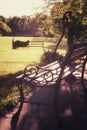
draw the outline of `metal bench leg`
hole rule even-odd
[[[19,121],[19,116],[23,106],[24,96],[22,87],[22,83],[21,80],[18,84],[18,86],[20,93],[21,98],[20,99],[20,105],[18,111],[12,116],[11,125],[11,130],[16,130],[18,119]]]
[[[84,59],[82,70],[81,83],[84,90],[84,101],[87,109],[87,89],[84,82],[84,77],[85,69],[87,61],[87,55],[85,59],[85,61]]]
[[[83,63],[82,70],[81,83],[84,89],[84,91],[87,91],[86,87],[84,83],[84,76],[85,68],[87,60],[87,57],[86,57]]]
[[[58,98],[59,94],[59,90],[61,86],[62,74],[63,76],[65,66],[66,64],[66,62],[64,62],[63,64],[62,62],[61,69],[57,82],[56,80],[56,84],[54,85],[55,89],[54,103],[54,107],[55,117],[58,127],[61,127],[62,124],[61,123],[60,115],[59,108],[59,101],[58,103],[59,97]]]
[[[54,109],[55,117],[57,125],[57,128],[60,124],[59,111],[59,109],[58,104],[59,106],[58,101],[58,93],[59,91],[60,85],[56,85],[54,86],[59,88],[57,88],[59,90],[56,90],[56,87],[55,89],[55,93],[54,102]]]
[[[57,125],[57,127],[61,127],[60,113],[59,110],[59,104],[58,99],[59,101],[58,94],[59,96],[58,92],[59,94],[59,90],[61,86],[60,87],[61,82],[61,78],[64,70],[64,66],[61,67],[61,72],[57,81],[56,82],[55,86],[54,84],[55,89],[55,93],[54,97],[55,95],[54,100],[54,107],[55,117]]]

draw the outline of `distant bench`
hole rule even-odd
[[[32,40],[31,42],[30,40],[29,47],[42,47],[44,50],[44,40]]]

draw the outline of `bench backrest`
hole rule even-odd
[[[42,40],[32,40],[31,42],[30,40],[29,47],[40,47],[44,48],[44,41]]]
[[[83,58],[81,57],[87,56],[87,42],[82,42],[78,44],[73,44],[73,45],[69,51],[68,52],[66,56],[66,59],[64,59],[70,61],[68,62],[72,61],[70,62]]]

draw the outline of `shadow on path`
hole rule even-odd
[[[81,129],[87,130],[87,115],[84,100],[84,92],[80,82],[80,80],[75,80],[77,79],[72,78],[72,80],[67,79],[66,80],[62,82],[61,87],[59,91],[59,96],[58,101],[59,105],[60,123],[60,125],[58,126],[55,119],[54,109],[53,107],[37,104],[31,104],[30,103],[30,108],[27,107],[27,113],[25,112],[20,122],[19,114],[20,114],[21,115],[25,110],[24,108],[23,110],[21,106],[21,109],[20,109],[19,113],[15,113],[17,114],[16,116],[14,115],[11,122],[12,128],[12,130],[16,130],[16,129],[17,122],[19,118],[19,120],[20,124],[18,124],[17,129],[18,130],[55,130],[61,129],[59,130],[78,130],[76,129],[83,130]],[[29,101],[40,101],[43,103],[53,103],[54,92],[53,88],[38,88],[38,87],[33,91],[32,96],[29,97]],[[46,99],[44,98],[48,95],[49,95]],[[28,106],[29,104],[27,104],[23,103]],[[21,114],[20,113],[21,110],[22,109],[22,110]],[[68,82],[66,82],[67,80],[68,80]]]

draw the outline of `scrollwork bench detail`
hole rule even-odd
[[[24,82],[28,84],[34,88],[35,87],[53,87],[55,92],[55,96],[54,103],[55,108],[57,109],[57,101],[58,91],[61,86],[61,81],[74,72],[79,69],[82,68],[82,71],[81,82],[84,89],[85,91],[86,89],[84,83],[84,71],[87,59],[87,42],[83,42],[79,44],[73,44],[71,48],[71,50],[69,50],[64,58],[60,63],[57,61],[51,63],[47,65],[42,67],[34,66],[32,68],[28,67],[31,65],[26,66],[24,70],[24,73],[23,74],[16,77],[16,82],[18,85],[21,84],[20,86],[21,86],[19,90],[20,90],[21,100],[23,103],[24,101],[24,99],[22,87],[22,83]],[[75,61],[79,60],[79,62],[78,63]],[[56,110],[56,114],[57,112],[59,110]],[[84,60],[83,58],[84,56]]]

